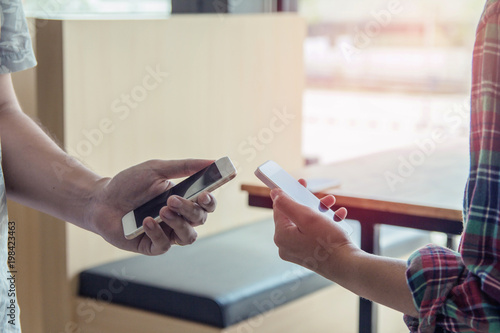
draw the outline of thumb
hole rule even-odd
[[[274,190],[272,192],[275,211],[278,210],[285,216],[294,224],[300,229],[298,230],[303,230],[311,226],[311,224],[319,220],[317,219],[324,220],[323,219],[330,223],[330,221],[324,216],[315,211],[309,207],[303,205],[298,203],[281,190]]]
[[[166,179],[179,178],[189,176],[212,164],[215,160],[189,159],[184,159],[182,160],[160,160],[152,161],[152,169],[159,175]]]
[[[281,189],[275,189],[271,191],[271,197],[273,201],[273,215],[275,223],[275,227],[276,231],[286,230],[287,229],[294,228],[295,224],[291,221],[290,220],[284,212],[279,209],[275,203],[274,199],[281,195],[285,195]]]

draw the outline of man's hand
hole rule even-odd
[[[168,161],[152,160],[122,171],[112,179],[107,178],[99,181],[85,216],[86,223],[90,229],[99,234],[110,243],[122,249],[149,255],[157,255],[167,252],[172,244],[187,245],[192,243],[196,240],[197,234],[193,227],[205,224],[207,213],[215,211],[216,199],[210,193],[201,193],[196,203],[177,196],[173,196],[169,198],[160,212],[160,217],[166,223],[157,223],[150,216],[143,221],[145,233],[132,240],[125,240],[122,225],[122,217],[130,211],[165,191],[172,186],[169,179],[189,176],[214,162],[207,160],[188,160]]]

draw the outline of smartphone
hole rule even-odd
[[[229,157],[223,157],[205,168],[187,178],[156,197],[126,214],[122,219],[124,234],[127,239],[133,239],[144,232],[143,225],[143,220],[147,217],[152,217],[158,222],[162,222],[159,214],[162,207],[166,206],[167,199],[172,195],[177,195],[196,202],[198,195],[205,191],[211,192],[224,184],[228,182],[236,176],[237,172]]]
[[[349,236],[353,231],[352,227],[344,221],[336,222],[339,218],[335,218],[335,212],[324,205],[321,202],[315,195],[303,186],[294,178],[283,169],[274,161],[267,161],[256,169],[255,174],[261,181],[271,189],[280,188],[295,201],[303,205],[307,206],[328,217],[332,222],[337,223]]]

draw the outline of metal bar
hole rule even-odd
[[[358,320],[359,326],[359,333],[377,333],[377,307],[373,302],[363,298],[359,298],[359,316]],[[378,247],[378,229],[375,224],[367,221],[360,221],[361,229],[361,249],[369,253],[375,253],[379,252]]]
[[[284,10],[284,1],[286,0],[277,0],[276,6],[277,10],[277,12],[283,12]]]
[[[447,234],[447,239],[446,246],[450,249],[457,250],[457,247],[455,243],[455,239],[454,239],[453,235]]]

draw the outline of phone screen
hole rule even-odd
[[[260,166],[257,171],[259,171],[260,171],[261,175],[257,172],[255,173],[269,188],[281,188],[286,193],[295,201],[301,204],[316,210],[321,213],[326,215],[331,220],[336,222],[349,236],[353,230],[345,221],[337,221],[338,217],[336,218],[335,212],[324,205],[321,202],[314,194],[304,187],[294,178],[284,170],[276,163],[272,161],[268,161]]]
[[[141,227],[144,219],[149,216],[156,218],[159,214],[161,208],[165,206],[168,198],[172,195],[177,195],[182,197],[188,199],[198,194],[204,190],[209,186],[222,178],[222,176],[216,164],[214,163],[194,174],[173,187],[144,204],[134,210],[134,214],[137,227]]]
[[[293,199],[297,202],[310,207],[316,209],[320,212],[325,213],[333,219],[334,217],[334,212],[320,202],[317,197],[304,187],[295,179],[285,171],[281,169],[274,169],[270,179],[275,185],[275,186],[280,188],[286,193]]]

